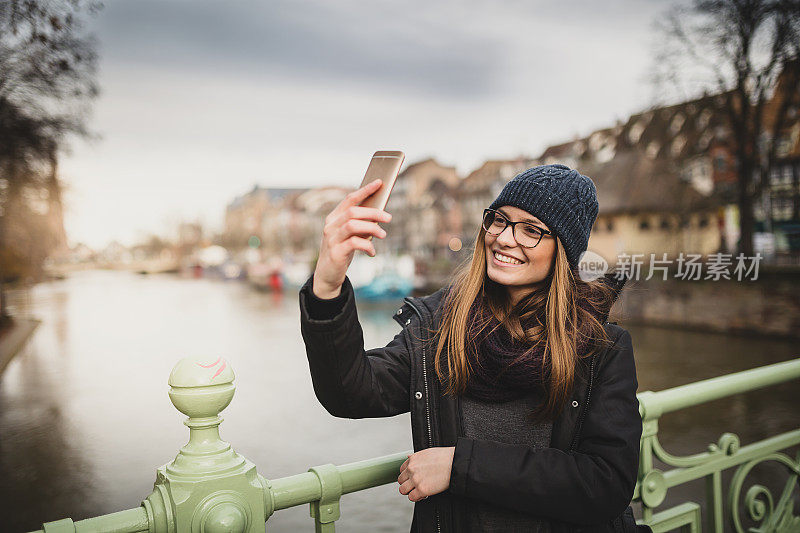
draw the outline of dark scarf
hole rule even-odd
[[[505,327],[500,325],[485,303],[485,299],[479,296],[470,309],[470,332],[468,338],[476,340],[468,349],[473,372],[467,387],[466,394],[475,399],[491,402],[506,402],[545,390],[549,372],[543,362],[544,348],[542,341],[532,348],[529,342],[516,340]],[[608,277],[604,280],[615,290],[615,299],[627,279],[617,280]],[[591,347],[588,342],[579,339],[576,348],[579,354],[587,353]],[[488,327],[478,334],[478,326],[488,321]],[[526,331],[533,324],[521,324]],[[606,316],[597,316],[601,323],[606,320]]]
[[[531,349],[531,344],[516,340],[505,327],[500,324],[479,296],[470,310],[470,328],[468,338],[475,340],[468,351],[473,372],[467,386],[466,394],[474,399],[491,402],[506,402],[541,391],[545,380],[543,360],[544,349],[541,343]],[[478,334],[479,324],[485,324],[488,320],[488,325]]]

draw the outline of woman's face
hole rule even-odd
[[[548,276],[554,261],[556,247],[555,236],[544,234],[537,247],[531,248],[525,248],[516,243],[510,225],[499,235],[485,234],[485,247],[487,262],[487,275],[492,281],[507,286],[511,298],[512,304],[516,304],[519,300],[530,292],[543,280]],[[504,206],[496,209],[512,222],[521,221],[529,222],[542,229],[549,230],[547,226],[537,218],[520,208],[509,206]],[[510,263],[502,262],[497,258],[496,253],[517,260]]]

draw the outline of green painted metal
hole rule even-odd
[[[133,533],[141,533],[150,531],[148,515],[144,507],[127,510],[74,522],[69,518],[44,524],[44,531],[48,533],[78,532]]]
[[[785,362],[736,373],[658,392],[645,391],[638,395],[643,422],[639,478],[633,499],[642,503],[643,521],[657,531],[667,531],[680,526],[699,531],[701,522],[699,506],[695,509],[676,507],[658,512],[654,512],[663,502],[670,488],[699,479],[706,479],[706,505],[705,530],[720,533],[725,530],[726,516],[725,500],[723,496],[722,471],[731,468],[736,468],[727,499],[727,522],[734,531],[771,532],[800,531],[800,518],[794,515],[793,500],[800,471],[800,455],[795,460],[780,452],[800,444],[800,429],[790,431],[741,447],[739,437],[729,432],[721,435],[716,443],[709,444],[707,450],[688,456],[677,456],[665,451],[658,439],[658,420],[663,414],[749,391],[800,378],[800,359]],[[754,485],[746,492],[743,502],[741,492],[747,476],[755,464],[767,461],[783,465],[787,472],[787,481],[781,496],[776,502],[766,487]],[[745,529],[742,518],[745,511],[752,524]],[[671,468],[664,470],[654,467],[654,459]]]
[[[169,377],[170,399],[178,410],[188,416],[189,440],[173,461],[157,469],[154,490],[138,508],[75,522],[69,519],[46,523],[40,532],[55,533],[107,532],[112,533],[171,533],[262,532],[273,512],[308,503],[316,532],[333,532],[341,513],[339,503],[342,495],[397,481],[400,467],[410,452],[399,453],[338,466],[329,464],[312,467],[308,472],[269,481],[258,474],[255,466],[219,437],[220,414],[231,401],[235,392],[233,371],[223,358],[212,362],[190,359],[180,360]],[[728,523],[736,532],[744,532],[742,512],[757,524],[747,531],[779,532],[800,531],[800,521],[792,505],[800,474],[800,456],[792,458],[780,452],[800,444],[800,428],[741,447],[738,436],[726,432],[706,450],[686,457],[669,454],[658,441],[658,419],[663,414],[724,397],[800,378],[800,358],[658,392],[649,391],[638,394],[643,422],[639,475],[633,498],[642,504],[642,522],[650,525],[656,533],[674,530],[699,532],[703,526],[700,504],[689,501],[668,509],[660,510],[670,488],[699,479],[706,479],[706,530],[723,531],[726,522],[721,472],[729,468],[737,468],[727,493]],[[766,488],[754,484],[742,495],[748,474],[758,463],[773,462],[785,467],[788,481],[777,500]],[[654,467],[656,460],[672,468],[665,470]]]
[[[700,506],[693,502],[686,502],[677,506],[653,515],[653,523],[652,528],[654,533],[660,533],[679,529],[688,533],[697,533],[701,531],[701,517]]]

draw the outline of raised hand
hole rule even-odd
[[[377,254],[369,237],[385,238],[386,232],[377,222],[388,222],[392,219],[389,213],[380,209],[360,206],[359,204],[379,189],[382,183],[381,179],[377,179],[347,195],[325,219],[319,257],[314,273],[313,284],[313,292],[318,298],[329,299],[339,295],[349,266],[356,250],[361,250],[373,257]]]

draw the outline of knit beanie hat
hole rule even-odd
[[[580,256],[587,248],[590,232],[598,213],[598,204],[595,187],[591,179],[562,164],[554,164],[534,167],[523,171],[506,184],[496,199],[489,205],[492,210],[505,206],[519,207],[541,220],[560,240],[564,247],[569,263],[573,268],[577,268]]]

